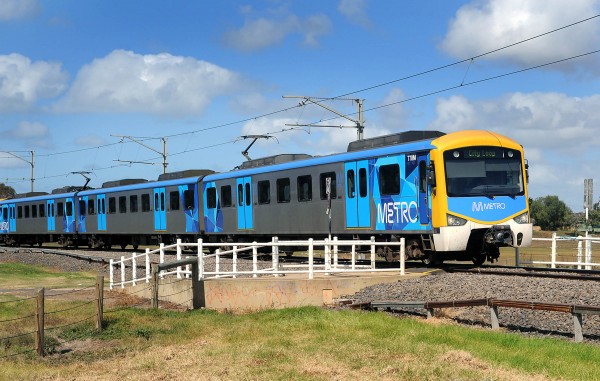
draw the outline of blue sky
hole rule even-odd
[[[271,134],[278,139],[260,140],[249,151],[253,158],[283,153],[327,154],[344,151],[357,134],[353,129],[289,127],[285,124],[323,122],[334,126],[350,124],[318,106],[295,107],[301,100],[282,98],[291,95],[364,99],[367,137],[418,129],[452,131],[467,129],[491,129],[523,143],[531,168],[530,197],[557,195],[575,211],[583,210],[583,179],[597,176],[600,155],[600,52],[491,80],[486,79],[600,50],[600,16],[600,0],[558,0],[388,1],[362,0],[316,1],[102,1],[0,0],[0,149],[30,159],[29,151],[35,151],[35,191],[48,191],[66,185],[81,185],[83,178],[70,172],[91,171],[91,186],[100,187],[103,182],[123,178],[156,179],[162,171],[162,157],[150,149],[112,135],[129,135],[158,151],[162,151],[161,137],[167,137],[168,171],[209,168],[218,171],[229,171],[245,160],[241,153],[251,141],[239,139],[242,135]],[[0,180],[20,192],[30,191],[30,164],[0,152]],[[325,104],[348,115],[356,111],[355,102],[338,100]],[[468,59],[589,18],[584,22],[475,59]],[[451,66],[422,75],[410,76],[446,66]]]

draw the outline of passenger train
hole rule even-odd
[[[63,246],[87,246],[97,248],[121,247],[174,242],[177,238],[190,242],[201,238],[208,242],[244,242],[270,240],[273,235],[283,239],[321,238],[329,233],[342,239],[367,239],[373,236],[379,241],[388,242],[406,238],[406,259],[421,259],[427,264],[451,259],[472,261],[477,264],[498,259],[500,246],[521,247],[530,245],[532,237],[527,190],[528,170],[522,146],[507,137],[490,131],[470,130],[445,134],[438,131],[413,131],[350,142],[347,152],[323,156],[288,154],[247,161],[234,170],[222,173],[206,170],[191,170],[161,175],[157,181],[130,179],[109,182],[97,189],[59,189],[50,193],[31,193],[0,201],[0,241],[6,245],[40,245],[54,241]],[[390,260],[398,259],[400,254],[389,249],[380,249],[379,254]]]

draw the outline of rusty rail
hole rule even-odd
[[[476,299],[468,300],[427,302],[421,301],[375,301],[352,304],[351,307],[360,308],[394,310],[410,308],[419,309],[426,309],[428,318],[434,317],[434,309],[486,306],[490,308],[491,322],[492,329],[499,329],[499,307],[508,308],[514,308],[565,313],[570,313],[573,317],[574,328],[573,329],[575,342],[583,342],[583,314],[595,314],[600,315],[600,306],[592,306],[555,303],[488,298],[486,299]]]

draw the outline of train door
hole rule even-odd
[[[15,204],[13,203],[14,204],[9,204],[9,231],[12,232],[16,232],[16,219]]]
[[[166,226],[166,209],[165,205],[166,201],[166,191],[164,187],[160,188],[154,188],[154,227],[156,231],[165,231],[167,227]]]
[[[428,189],[427,178],[428,158],[427,154],[419,154],[418,157],[418,201],[418,210],[420,222],[422,224],[429,224],[430,220],[429,202]]]
[[[47,218],[47,228],[49,232],[52,232],[56,230],[55,209],[55,201],[53,200],[47,200],[46,204],[47,214],[46,212]]]
[[[79,197],[78,208],[78,212],[77,216],[78,218],[77,227],[77,231],[81,233],[86,231],[86,218],[87,214],[88,196],[81,196],[83,197]]]
[[[64,230],[66,232],[76,232],[75,227],[76,229],[75,222],[76,224],[75,217],[74,200],[71,196],[65,199],[64,214],[64,218],[66,223]]]
[[[238,230],[244,230],[253,229],[253,218],[252,195],[252,184],[251,177],[238,178],[236,182],[237,184],[237,193],[238,225]]]
[[[345,163],[346,185],[345,195],[346,201],[346,228],[369,228],[371,224],[370,217],[370,193],[368,177],[368,160],[361,160],[359,161]]]
[[[97,213],[97,217],[98,231],[106,231],[107,229],[106,216],[106,198],[105,194],[100,194],[96,196],[97,209],[96,207]]]
[[[9,219],[9,206],[4,204],[1,208],[0,213],[0,233],[8,233],[9,231],[9,224],[10,226]]]

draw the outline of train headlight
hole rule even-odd
[[[458,217],[448,214],[447,217],[447,222],[448,226],[461,226],[466,224],[467,220],[462,218]]]
[[[520,224],[524,224],[529,223],[529,214],[530,213],[526,212],[518,216],[513,219],[516,223]]]

